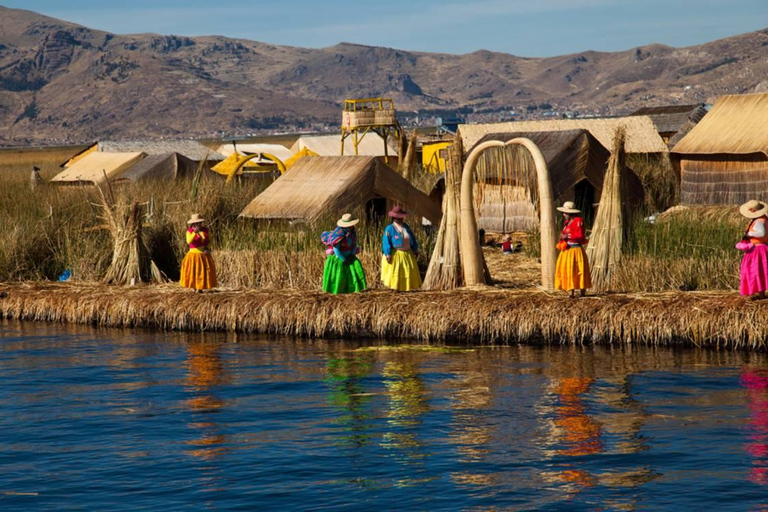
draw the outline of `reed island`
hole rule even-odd
[[[648,118],[577,120],[491,125],[462,125],[456,135],[442,141],[439,166],[417,161],[415,148],[429,145],[415,132],[396,131],[398,147],[376,155],[321,156],[306,147],[289,159],[208,142],[201,158],[158,156],[95,147],[1,150],[0,218],[6,231],[0,250],[0,318],[11,319],[194,331],[223,331],[331,338],[369,338],[477,345],[518,343],[549,344],[676,345],[763,349],[768,337],[768,304],[760,287],[760,261],[753,259],[758,285],[745,287],[744,256],[766,238],[761,202],[749,203],[750,186],[714,188],[697,177],[696,158],[671,154]],[[675,146],[694,148],[722,117],[734,116],[726,100],[718,115],[717,106]],[[193,265],[203,261],[216,271],[202,293],[195,293]],[[338,285],[343,265],[355,263],[355,286]],[[577,276],[561,274],[565,267],[577,269]]]

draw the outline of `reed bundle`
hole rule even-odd
[[[545,344],[681,345],[765,348],[768,337],[768,325],[762,320],[768,312],[768,302],[750,301],[732,292],[637,294],[596,296],[570,303],[567,315],[563,315],[563,299],[552,294],[527,290],[471,289],[393,294],[387,290],[337,296],[307,290],[229,290],[203,295],[190,293],[174,285],[145,285],[128,288],[119,288],[96,284],[68,283],[28,283],[0,286],[0,318],[75,323],[109,327],[144,327],[184,331],[229,331],[332,338],[369,338],[434,342],[457,342],[474,345],[514,343]]]
[[[416,154],[417,134],[417,130],[413,128],[408,139],[405,156],[399,163],[399,172],[404,178],[410,182],[412,179],[413,172],[416,165]]]
[[[434,249],[423,284],[423,288],[429,290],[449,290],[459,287],[463,284],[463,275],[461,267],[459,245],[459,229],[460,191],[461,175],[463,167],[463,151],[461,139],[456,138],[455,142],[450,146],[445,175],[446,190],[443,198],[443,213]]]
[[[164,280],[162,275],[156,264],[151,258],[142,235],[142,224],[144,220],[143,208],[138,202],[134,201],[130,204],[116,204],[102,193],[101,212],[101,218],[105,223],[112,237],[114,245],[111,263],[104,278],[104,283],[119,285],[134,284],[144,282],[151,282],[158,283]]]
[[[598,210],[587,252],[588,257],[592,271],[592,279],[593,287],[598,291],[604,291],[611,288],[614,271],[621,257],[622,245],[624,234],[624,216],[623,195],[625,156],[624,146],[626,135],[625,130],[621,127],[616,130],[614,138],[613,151],[608,163]]]
[[[703,221],[710,223],[718,223],[738,226],[740,228],[745,227],[748,221],[739,213],[739,209],[732,205],[679,205],[670,208],[656,216],[656,223],[662,223],[672,221],[681,221],[693,223],[700,223]]]

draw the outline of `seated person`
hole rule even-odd
[[[514,252],[514,249],[512,244],[511,237],[510,235],[505,235],[502,241],[501,247],[504,254],[510,254]]]

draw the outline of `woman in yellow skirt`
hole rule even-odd
[[[383,284],[387,287],[397,291],[408,291],[418,289],[422,283],[415,256],[418,256],[418,243],[411,229],[403,220],[408,214],[397,205],[387,214],[392,219],[392,223],[385,229],[383,237],[383,256],[381,266],[381,275]]]
[[[186,239],[189,249],[182,262],[180,283],[183,287],[195,289],[195,293],[217,287],[217,280],[214,262],[207,248],[210,242],[209,230],[202,225],[206,221],[197,214],[193,214],[187,223],[189,227],[186,233]]]
[[[568,201],[563,206],[556,209],[563,213],[565,222],[558,245],[560,252],[557,260],[555,278],[555,288],[569,292],[571,298],[575,297],[575,290],[579,290],[581,297],[585,296],[587,288],[591,288],[591,278],[589,265],[586,253],[583,246],[587,243],[584,231],[584,222],[579,216],[580,210],[576,209],[573,202]]]

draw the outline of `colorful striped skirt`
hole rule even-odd
[[[768,245],[764,244],[759,244],[744,254],[741,265],[740,282],[740,293],[743,295],[753,295],[768,290]]]
[[[180,283],[182,287],[198,290],[205,290],[217,287],[217,279],[215,267],[213,259],[209,252],[188,251],[182,262]]]
[[[573,247],[560,251],[556,264],[555,283],[555,288],[567,291],[592,288],[590,269],[585,250],[580,247]]]
[[[422,284],[415,256],[411,251],[402,251],[398,250],[393,252],[391,263],[387,262],[386,256],[382,258],[381,269],[381,278],[384,285],[389,288],[399,291],[408,291],[418,289]]]
[[[333,254],[326,257],[323,276],[323,291],[334,294],[353,293],[360,292],[366,289],[367,285],[364,270],[360,261],[356,258],[350,263],[341,260]]]

